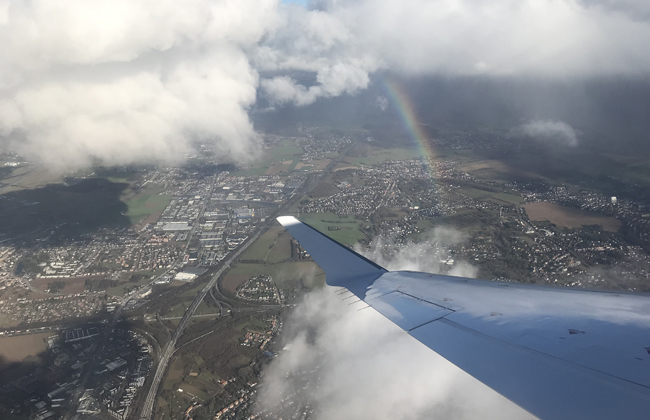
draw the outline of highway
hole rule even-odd
[[[162,380],[165,374],[169,361],[175,350],[176,344],[194,313],[206,295],[215,285],[221,275],[229,268],[231,263],[258,238],[266,229],[271,222],[267,222],[237,250],[224,262],[222,266],[212,277],[203,289],[199,292],[194,300],[183,316],[171,338],[164,346],[161,353],[159,362],[141,411],[140,419],[145,420],[150,420],[152,415],[156,397]]]
[[[198,294],[181,319],[170,340],[166,343],[161,352],[159,362],[146,397],[142,405],[140,420],[151,420],[158,391],[167,369],[168,364],[174,352],[177,343],[192,316],[209,291],[213,289],[221,276],[230,266],[232,262],[264,233],[276,218],[270,216],[259,228],[256,233],[245,240],[241,246],[232,253],[223,263],[220,269],[215,273],[207,284]],[[282,214],[307,191],[311,190],[316,183],[323,179],[357,142],[353,142],[335,159],[331,160],[327,167],[319,176],[312,178],[310,182],[306,182],[304,186],[294,193],[294,196],[278,209],[278,214]],[[186,251],[191,240],[191,234],[186,245]],[[200,213],[201,215],[205,209],[205,204]]]

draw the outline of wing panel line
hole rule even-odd
[[[624,378],[571,362],[546,353],[510,342],[504,341],[500,339],[475,330],[448,319],[444,319],[447,315],[431,322],[438,321],[452,327],[485,340],[501,343],[502,345],[509,346],[525,351],[534,353],[542,357],[549,358],[557,361],[557,362],[569,365],[578,369],[588,371],[598,376],[602,375],[611,378],[610,381],[617,382],[621,381],[628,384],[642,387],[650,391],[650,387]],[[409,330],[409,333],[417,328],[430,324],[429,322]]]

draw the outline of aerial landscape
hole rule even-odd
[[[494,0],[495,16],[468,1],[452,14],[444,1],[406,6],[395,16],[390,7],[367,0],[349,2],[259,1],[249,5],[196,1],[182,15],[167,1],[158,14],[144,11],[154,4],[78,6],[7,3],[0,21],[0,51],[14,57],[0,67],[0,310],[0,419],[156,419],[221,419],[486,418],[531,419],[535,417],[416,342],[368,306],[361,307],[343,288],[327,286],[325,270],[276,218],[290,215],[387,270],[405,270],[516,284],[646,295],[650,288],[650,61],[620,28],[632,27],[639,38],[650,41],[649,8],[633,1],[618,9],[607,2],[537,1],[545,22],[562,11],[576,34],[564,46],[526,53],[499,28],[506,20],[515,32],[535,9]],[[519,42],[533,50],[550,29],[539,23]],[[431,40],[450,31],[468,48],[452,48]],[[407,21],[414,22],[413,34],[389,35]],[[426,35],[431,22],[443,26]]]

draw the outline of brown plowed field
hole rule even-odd
[[[32,286],[37,289],[46,292],[48,288],[48,283],[59,282],[65,283],[65,287],[58,293],[67,294],[74,294],[83,292],[85,288],[85,281],[90,277],[84,276],[85,277],[67,278],[40,278],[36,279],[31,282]]]
[[[557,226],[569,228],[578,228],[584,225],[601,225],[604,230],[611,232],[615,232],[620,229],[622,222],[614,218],[600,215],[596,213],[588,212],[566,207],[548,202],[538,202],[524,205],[523,206],[530,219],[534,221],[549,221]]]
[[[45,351],[46,351],[47,347],[45,340],[48,336],[57,335],[53,332],[47,332],[49,333],[22,335],[23,336],[6,337],[0,338],[0,363],[5,362],[5,363],[18,362],[29,356],[36,356]]]
[[[235,293],[238,287],[247,281],[250,276],[239,274],[228,274],[223,281],[223,285],[224,289],[232,293]]]

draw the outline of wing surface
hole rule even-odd
[[[646,295],[575,290],[497,282],[412,272],[389,272],[292,217],[282,217],[278,219],[314,259],[325,272],[328,284],[346,288],[418,340],[476,378],[541,419],[650,419],[650,298]]]
[[[364,294],[367,288],[378,278],[388,272],[384,268],[340,244],[310,226],[299,221],[291,216],[282,216],[277,219],[302,246],[326,273],[326,280],[328,285],[346,287],[354,293]]]

